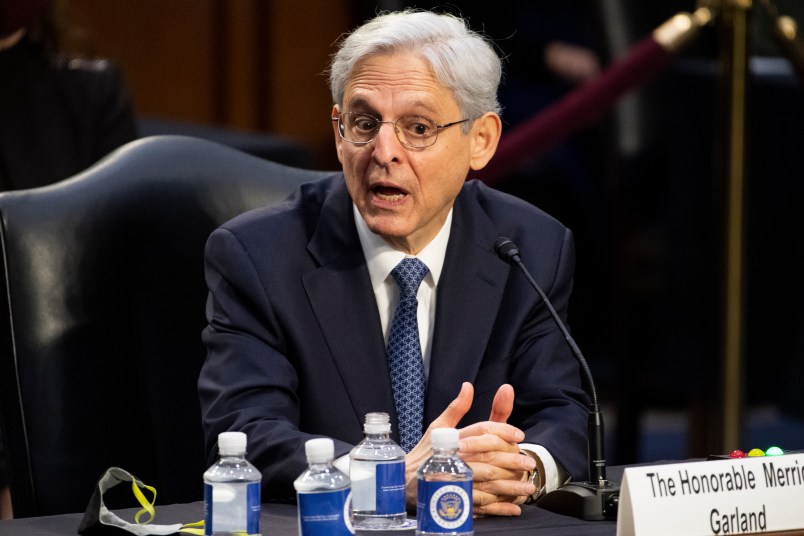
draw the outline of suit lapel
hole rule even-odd
[[[303,283],[309,300],[328,345],[361,427],[366,412],[384,411],[390,414],[396,431],[394,403],[387,364],[385,347],[377,307],[364,257],[354,223],[351,201],[341,178],[324,202],[320,218],[307,249],[320,265],[317,269],[303,276]]]
[[[509,267],[497,257],[493,244],[499,233],[477,203],[471,190],[465,187],[455,204],[452,229],[437,292],[437,308],[425,410],[425,422],[429,423],[440,414],[458,393],[463,381],[474,382],[487,347],[490,334],[501,302]]]

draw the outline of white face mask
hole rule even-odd
[[[78,530],[79,534],[86,536],[103,536],[122,535],[121,531],[139,536],[159,536],[173,534],[178,532],[199,535],[204,535],[203,521],[189,524],[160,525],[150,524],[155,515],[154,503],[157,491],[152,487],[145,484],[123,469],[111,466],[104,474],[98,482]],[[124,520],[108,509],[104,503],[103,496],[110,489],[124,482],[131,482],[133,494],[142,508],[135,516],[135,522],[131,523]],[[150,491],[153,496],[150,502],[141,491],[144,489]]]

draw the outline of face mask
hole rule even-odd
[[[78,530],[79,534],[86,536],[122,536],[126,534],[131,534],[139,536],[156,536],[183,533],[198,535],[204,535],[203,521],[187,524],[162,525],[150,524],[156,514],[154,506],[156,491],[153,487],[148,486],[126,471],[115,466],[106,471],[97,484]],[[119,484],[130,483],[135,498],[142,508],[135,516],[134,523],[127,522],[106,507],[103,497],[106,492]],[[153,495],[150,501],[145,497],[143,490],[149,491]]]

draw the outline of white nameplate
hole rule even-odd
[[[621,486],[616,536],[708,535],[739,534],[799,529],[804,528],[804,453],[779,456],[693,462],[626,468]]]

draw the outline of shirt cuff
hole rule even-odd
[[[569,479],[569,475],[566,471],[543,446],[536,444],[520,443],[520,449],[531,453],[538,457],[542,464],[544,469],[542,477],[542,481],[544,485],[544,493],[548,493],[557,489],[565,484]]]

